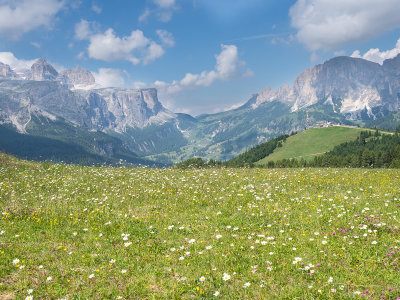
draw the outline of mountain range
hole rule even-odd
[[[396,127],[399,123],[400,95],[400,55],[384,61],[382,65],[358,58],[338,57],[306,70],[297,77],[291,86],[286,84],[276,91],[268,87],[263,91],[255,94],[243,105],[236,109],[209,115],[192,116],[169,111],[158,100],[156,89],[136,89],[103,87],[96,83],[91,72],[80,67],[59,72],[44,59],[39,59],[27,70],[17,70],[0,62],[0,129],[3,133],[0,139],[0,150],[33,159],[49,159],[76,162],[83,157],[89,161],[110,162],[122,160],[136,164],[150,164],[154,161],[167,164],[196,156],[221,160],[227,160],[255,145],[280,135],[303,130],[319,121],[329,121],[348,125]],[[69,156],[64,152],[69,147],[85,155]],[[52,145],[53,153],[42,145]],[[63,155],[57,156],[60,149],[64,149]]]

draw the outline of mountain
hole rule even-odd
[[[344,57],[337,57],[305,71],[296,78],[291,86],[286,84],[277,90],[267,87],[264,91],[255,94],[243,105],[237,109],[210,115],[192,116],[174,113],[166,109],[157,98],[157,89],[136,89],[103,87],[97,84],[91,72],[80,67],[59,72],[43,59],[36,61],[29,70],[15,70],[4,64],[0,64],[0,124],[7,126],[20,134],[57,139],[62,142],[71,143],[75,140],[97,155],[111,157],[116,153],[108,150],[94,141],[94,137],[87,138],[92,133],[102,133],[114,145],[112,148],[149,159],[169,163],[197,156],[211,159],[224,160],[231,159],[251,147],[283,134],[289,134],[294,131],[301,131],[319,121],[327,121],[348,125],[385,124],[397,116],[400,106],[400,55],[395,58],[387,60],[381,65],[358,58]]]

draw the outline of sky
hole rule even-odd
[[[385,59],[395,57],[400,51],[400,0],[136,0],[0,0],[0,61],[16,69],[27,68],[38,58],[44,58],[59,71],[77,66],[91,70],[98,83],[104,86],[135,88],[156,87],[162,104],[170,110],[195,115],[218,112],[237,107],[245,102],[254,94],[263,90],[268,86],[276,89],[286,83],[290,84],[303,71],[336,56],[344,55],[364,58],[381,64]]]

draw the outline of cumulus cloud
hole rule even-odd
[[[117,36],[112,28],[107,29],[105,32],[100,32],[98,28],[98,24],[94,22],[89,22],[86,20],[82,20],[75,25],[75,38],[79,40],[88,40],[89,44],[87,49],[88,57],[109,62],[111,61],[124,60],[128,61],[136,65],[140,63],[147,64],[162,56],[165,52],[162,45],[170,47],[174,45],[174,38],[172,34],[164,30],[157,30],[157,34],[162,44],[161,45],[147,37],[144,34],[141,30],[133,30],[130,35],[121,37]]]
[[[384,61],[384,60],[393,58],[400,54],[400,39],[398,39],[395,48],[386,51],[382,51],[381,52],[379,48],[372,48],[362,55],[360,51],[358,50],[354,51],[351,56],[352,57],[361,58],[374,62],[378,63],[382,65]]]
[[[119,69],[105,68],[101,68],[96,72],[92,72],[92,73],[95,78],[96,83],[97,83],[105,87],[124,87],[125,85],[125,81]]]
[[[165,30],[157,30],[156,32],[161,41],[162,44],[169,47],[173,47],[175,44],[175,42],[173,34]]]
[[[4,35],[13,38],[17,38],[24,33],[28,32],[42,26],[49,27],[52,23],[56,14],[62,9],[65,4],[65,1],[51,0],[0,0],[0,35]]]
[[[0,52],[0,62],[1,62],[10,66],[11,68],[16,69],[30,69],[32,65],[37,59],[29,60],[25,60],[16,58],[13,53],[9,52]]]
[[[178,9],[178,7],[175,0],[152,0],[153,8],[151,9],[147,7],[144,11],[139,17],[139,22],[143,22],[147,20],[151,15],[156,15],[159,21],[163,22],[167,22],[171,20],[172,17],[174,12]]]
[[[141,30],[132,31],[130,35],[121,38],[115,35],[114,30],[110,28],[103,33],[91,35],[89,38],[90,43],[88,47],[88,51],[89,57],[110,62],[110,61],[125,60],[130,62],[136,65],[142,62],[146,64],[160,57],[164,54],[164,49],[160,45],[146,37]]]
[[[155,81],[152,85],[160,90],[160,93],[165,94],[172,94],[198,87],[205,87],[209,86],[218,80],[226,81],[238,77],[248,77],[253,75],[252,71],[245,68],[245,63],[239,59],[238,48],[234,45],[221,45],[222,50],[216,57],[216,64],[213,70],[209,71],[204,71],[199,74],[188,73],[180,80],[175,80],[171,83],[167,83],[162,81]],[[139,84],[143,87],[142,83]]]
[[[290,14],[292,26],[298,30],[297,36],[298,40],[304,44],[311,50],[330,49],[350,43],[369,39],[400,26],[400,21],[398,8],[399,0],[337,0],[333,1],[329,0],[298,0],[290,9]]]
[[[91,23],[86,20],[83,20],[83,18],[80,22],[75,25],[75,38],[79,40],[84,40],[89,38],[92,33],[92,27]]]

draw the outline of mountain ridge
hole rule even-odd
[[[26,128],[33,115],[54,120],[59,118],[90,131],[99,131],[120,139],[133,152],[148,158],[172,162],[196,156],[224,160],[232,158],[250,147],[280,135],[303,130],[308,125],[322,120],[351,125],[363,125],[400,110],[400,54],[396,57],[385,61],[381,65],[358,58],[346,57],[336,57],[303,72],[294,80],[291,86],[285,84],[276,91],[268,87],[261,92],[255,94],[243,105],[236,109],[214,114],[195,117],[189,115],[177,114],[166,109],[159,100],[156,89],[107,88],[98,85],[90,71],[80,68],[71,69],[58,72],[48,63],[42,59],[35,62],[30,70],[16,72],[4,64],[0,64],[0,124],[11,124],[21,133],[29,134]]]

